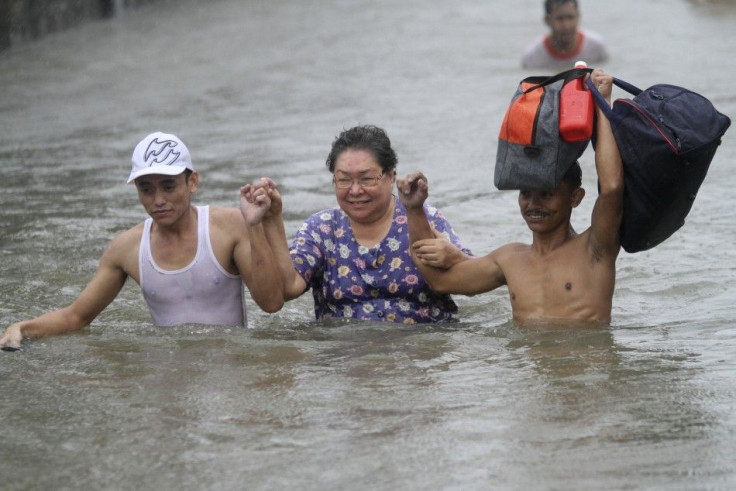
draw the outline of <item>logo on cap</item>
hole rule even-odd
[[[174,164],[179,158],[181,154],[174,149],[178,144],[177,142],[170,140],[159,141],[156,137],[150,143],[144,153],[144,161],[148,164],[149,168],[155,164],[168,165]]]

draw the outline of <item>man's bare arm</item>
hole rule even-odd
[[[240,191],[240,208],[247,232],[247,240],[243,236],[234,250],[235,261],[253,299],[262,310],[271,313],[278,311],[283,307],[283,285],[281,281],[276,259],[266,237],[263,221],[265,214],[270,207],[271,203],[266,189],[251,189],[250,185],[244,185]]]
[[[506,284],[505,277],[502,270],[497,261],[501,248],[483,257],[477,258],[471,258],[457,263],[446,269],[433,267],[415,262],[432,289],[439,293],[450,294],[474,295],[488,292]],[[421,240],[413,245],[421,248]]]
[[[435,240],[435,235],[424,212],[423,204],[428,195],[428,184],[424,175],[419,172],[397,180],[397,186],[400,197],[407,210],[410,247],[413,261],[431,288],[439,293],[454,293],[472,295],[492,290],[505,283],[503,274],[496,261],[496,252],[482,258],[472,258],[466,257],[447,268],[433,267],[420,256],[425,253],[429,241]]]
[[[468,255],[438,231],[433,230],[435,239],[425,239],[415,242],[418,246],[414,250],[418,259],[422,261],[423,264],[437,268],[446,269],[457,263],[470,259],[472,256]]]
[[[283,208],[282,198],[275,182],[268,178],[264,178],[255,185],[267,188],[271,202],[270,208],[264,216],[263,224],[266,237],[274,255],[283,285],[283,295],[286,302],[301,296],[306,291],[308,286],[306,282],[294,267],[289,251],[288,240],[286,235],[282,212]]]
[[[623,166],[617,145],[609,121],[600,108],[596,107],[597,127],[595,159],[599,185],[599,195],[593,209],[591,221],[590,248],[596,258],[608,258],[615,261],[620,249],[620,239],[619,232],[623,211],[623,189],[624,185]],[[601,69],[596,69],[591,75],[591,79],[609,105],[612,91],[612,76],[605,74]]]
[[[124,251],[128,248],[130,236],[124,234],[113,240],[103,254],[96,273],[74,302],[68,306],[42,315],[33,319],[23,321],[10,325],[0,337],[0,347],[4,349],[19,349],[23,338],[36,338],[68,332],[80,329],[88,325],[113,301],[124,285],[127,275],[122,266]]]

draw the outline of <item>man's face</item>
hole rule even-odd
[[[552,12],[544,18],[546,22],[552,30],[552,36],[557,39],[567,43],[571,43],[575,41],[579,22],[579,11],[573,2],[566,2],[552,8]]]
[[[198,179],[197,173],[193,172],[187,180],[185,172],[175,176],[155,174],[142,176],[136,179],[135,182],[140,202],[158,225],[169,225],[174,223],[190,205],[191,195],[197,189]]]
[[[563,183],[553,191],[537,190],[520,190],[518,199],[520,211],[530,230],[537,232],[551,231],[563,224],[569,223],[572,209],[580,203],[584,194],[582,187],[572,190],[569,184]]]

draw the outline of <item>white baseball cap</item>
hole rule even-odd
[[[132,169],[127,182],[131,182],[137,178],[144,175],[157,174],[173,176],[183,172],[187,169],[194,171],[189,151],[182,141],[176,135],[159,132],[155,132],[148,135],[136,145],[132,157]]]

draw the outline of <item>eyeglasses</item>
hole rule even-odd
[[[350,189],[355,181],[362,188],[369,188],[376,187],[379,181],[384,175],[383,173],[378,176],[372,177],[361,177],[355,180],[350,178],[344,177],[339,178],[333,177],[333,182],[335,186],[339,189]]]

